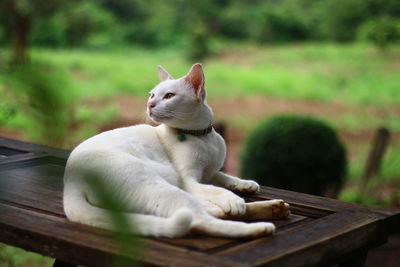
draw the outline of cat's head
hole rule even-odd
[[[212,122],[212,112],[205,100],[206,95],[205,84],[205,79],[203,69],[201,64],[197,63],[192,66],[188,74],[178,79],[173,79],[171,75],[162,67],[158,66],[159,74],[161,81],[157,86],[150,91],[150,96],[147,103],[147,114],[152,120],[158,123],[163,123],[174,128],[199,129],[208,127]]]

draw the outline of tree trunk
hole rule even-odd
[[[12,63],[17,64],[21,64],[29,62],[28,47],[28,39],[31,28],[31,21],[28,15],[22,15],[15,11],[14,15],[15,21],[14,20],[13,39],[12,48],[13,52]]]

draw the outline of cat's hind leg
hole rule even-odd
[[[128,212],[122,212],[122,214],[127,221],[130,229],[122,229],[118,228],[112,214],[109,210],[93,205],[88,202],[84,194],[76,192],[74,193],[69,193],[64,199],[64,210],[67,217],[70,221],[119,232],[129,233],[133,233],[146,236],[167,237],[175,238],[184,236],[190,231],[192,222],[192,213],[189,209],[181,208],[168,217],[161,217],[153,215]]]
[[[186,193],[177,187],[169,184],[150,168],[141,164],[134,158],[124,154],[104,154],[95,163],[89,162],[84,167],[80,164],[74,168],[68,168],[64,178],[64,196],[63,201],[65,214],[70,221],[76,222],[101,228],[124,232],[134,232],[140,235],[160,237],[182,237],[190,231],[193,217],[191,205],[186,203]],[[132,229],[117,229],[110,212],[108,202],[113,202],[119,212],[133,225]],[[112,160],[114,161],[114,165],[106,164]],[[97,188],[92,185],[104,184]],[[103,195],[107,195],[107,201],[104,200]]]
[[[142,190],[152,193],[150,195],[151,198],[144,198],[146,203],[141,203],[141,200],[137,198],[135,200],[136,206],[139,202],[141,208],[140,213],[154,214],[163,217],[172,217],[183,208],[190,210],[193,217],[190,227],[190,232],[198,233],[213,236],[236,238],[249,238],[269,235],[273,233],[276,227],[271,223],[263,222],[251,223],[223,220],[214,217],[207,213],[207,211],[202,201],[183,190],[175,186],[160,181],[151,185],[151,191],[146,189],[147,185],[142,185]],[[214,207],[221,209],[218,205]]]
[[[272,200],[258,201],[246,203],[246,211],[244,214],[236,216],[225,216],[224,218],[232,219],[237,220],[262,220],[279,219],[283,219],[289,217],[290,213],[290,205],[282,200],[278,199],[274,199]]]
[[[242,220],[246,221],[251,220],[262,220],[279,219],[283,219],[289,217],[290,213],[290,205],[282,200],[278,199],[273,200],[259,201],[245,203],[246,212],[240,215],[234,215],[226,213],[218,206],[208,201],[202,201],[202,204],[205,210],[211,215],[217,218],[224,219]]]
[[[275,199],[271,200],[251,202],[246,204],[246,212],[245,217],[248,217],[250,219],[280,219],[287,218],[290,214],[290,205],[282,200],[280,199]]]

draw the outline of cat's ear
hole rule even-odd
[[[199,63],[195,63],[191,68],[189,72],[184,78],[184,80],[193,86],[194,92],[196,96],[200,99],[204,99],[206,95],[205,86],[205,79],[203,69],[201,64]]]
[[[159,74],[161,82],[162,81],[173,79],[173,78],[162,66],[158,65],[157,67]]]

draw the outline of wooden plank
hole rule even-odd
[[[37,153],[29,152],[27,153],[23,153],[9,156],[0,158],[0,169],[3,164],[6,164],[14,162],[18,162],[22,161],[36,158],[41,157],[45,154],[43,153]]]
[[[66,158],[69,156],[70,152],[71,151],[67,150],[41,145],[31,143],[2,137],[0,137],[0,146],[7,147],[7,148],[12,149],[24,151],[28,151],[32,153],[45,153],[53,155],[53,156]]]
[[[291,213],[292,213],[303,216],[313,218],[319,218],[335,213],[335,211],[326,209],[325,208],[317,207],[316,206],[312,207],[304,205],[300,205],[299,203],[295,203],[291,202],[290,205]],[[256,201],[260,201],[274,199],[278,199],[280,198],[276,196],[274,197],[270,197],[273,195],[267,195],[266,193],[262,193],[254,196],[244,196],[246,201],[247,202]],[[261,189],[264,190],[267,188],[261,185]],[[286,198],[285,201],[289,201]],[[269,188],[273,190],[275,189]]]
[[[0,227],[2,230],[0,237],[0,241],[12,245],[52,257],[58,258],[67,262],[71,262],[88,266],[108,266],[114,255],[121,255],[121,252],[112,237],[111,232],[82,225],[69,222],[64,218],[53,216],[11,206],[0,203]],[[233,262],[228,259],[223,259],[212,255],[205,257],[201,253],[151,240],[142,238],[140,245],[146,248],[138,258],[132,258],[132,255],[122,255],[133,260],[139,260],[148,264],[159,265],[165,265],[167,259],[168,265],[195,266],[247,266],[238,262]]]
[[[72,244],[73,248],[81,250],[81,249],[89,251],[83,255],[90,255],[90,248],[97,250],[104,250],[104,246],[110,242],[109,240],[99,240],[94,243],[94,239],[99,239],[105,232],[100,230],[70,223],[63,219],[57,218],[54,226],[53,224],[54,218],[40,214],[40,215],[35,214],[35,216],[29,213],[27,221],[21,214],[26,213],[26,210],[13,210],[15,211],[2,209],[0,204],[0,214],[5,215],[14,215],[9,221],[10,225],[15,222],[27,224],[21,226],[17,225],[12,225],[13,228],[20,226],[23,230],[23,235],[25,239],[30,232],[37,232],[37,228],[44,222],[45,226],[44,229],[39,227],[41,231],[40,235],[32,238],[27,243],[32,246],[32,242],[37,242],[35,238],[39,238],[39,243],[35,248],[44,244],[53,244],[48,240],[43,240],[43,235],[53,237],[57,236],[57,240],[56,244],[50,246],[51,250],[47,251],[50,245],[46,246],[45,251],[35,251],[46,255],[58,257],[67,261],[76,262],[88,265],[87,261],[82,263],[82,259],[69,258],[71,254],[76,255],[75,251],[70,251],[71,248],[60,248],[60,242],[65,241],[65,236],[69,237],[69,239],[65,245],[68,247]],[[253,258],[255,257],[260,261],[253,264],[257,265],[265,263],[259,258],[266,252],[270,251],[270,254],[275,257],[279,256],[277,248],[281,247],[285,253],[291,253],[289,259],[293,257],[293,251],[289,250],[291,243],[296,250],[294,252],[301,251],[302,254],[305,248],[309,247],[309,244],[303,240],[313,240],[312,243],[317,243],[318,239],[313,239],[313,234],[318,233],[322,236],[324,235],[318,230],[331,231],[332,227],[325,223],[318,228],[306,226],[308,230],[300,229],[284,235],[277,234],[276,236],[250,241],[234,248],[233,255],[229,255],[227,258],[234,262],[243,260],[244,261],[248,261],[251,253]],[[167,255],[163,252],[170,254],[169,247],[165,248],[158,243],[150,243],[148,247],[150,250],[144,260],[147,261],[158,255],[158,260],[162,261],[162,255]],[[334,220],[334,218],[329,218],[329,222],[333,225],[339,225],[344,219]],[[359,231],[366,236],[371,236],[372,231],[367,231],[363,228]],[[224,250],[224,254],[217,254],[226,257],[227,252],[232,252],[232,250]],[[354,238],[350,238],[352,239],[346,240],[346,244],[352,244]],[[64,256],[58,252],[60,250],[65,252],[68,257]],[[356,222],[365,222],[365,218],[364,216]],[[87,231],[91,232],[95,231],[94,236],[88,235]],[[97,256],[95,257],[101,257],[101,262],[105,261],[104,256]],[[327,237],[324,237],[320,242],[326,241]],[[16,240],[20,239],[15,236],[11,240]],[[78,231],[83,227],[86,231]],[[348,220],[354,221],[354,216]],[[336,231],[330,234],[336,236]],[[110,255],[115,252],[115,248],[114,250],[113,249]],[[4,224],[4,217],[2,216],[2,221]],[[299,233],[303,238],[299,239]],[[33,230],[26,231],[33,227]],[[70,233],[65,233],[65,231],[70,231]],[[24,249],[30,249],[28,248],[22,246]],[[200,262],[204,265],[204,260]],[[90,246],[89,248],[85,248],[85,246]],[[17,245],[21,247],[21,243]],[[327,246],[327,243],[322,246]],[[183,250],[187,253],[188,250]],[[245,255],[242,259],[241,256]],[[77,240],[77,236],[80,238]],[[42,218],[34,218],[38,217]]]
[[[172,239],[168,238],[156,238],[153,240],[169,244],[176,246],[183,247],[190,250],[203,251],[213,249],[220,247],[232,246],[237,244],[239,242],[236,240],[226,238],[222,238],[208,237],[196,235],[189,235],[188,237]]]
[[[301,215],[298,215],[294,213],[293,213],[286,219],[278,219],[270,220],[270,222],[274,223],[277,228],[277,232],[281,231],[289,227],[292,227],[300,222],[301,222],[308,219],[309,218]]]
[[[0,146],[0,156],[8,157],[10,156],[22,154],[27,153],[29,153],[29,151],[19,150],[21,149],[15,149],[8,147],[4,146]]]
[[[62,202],[63,176],[65,160],[59,159],[52,157],[44,157],[43,156],[21,161],[16,163],[0,164],[0,201],[14,203],[32,209],[36,209],[64,216]]]
[[[345,202],[335,199],[306,194],[297,192],[289,191],[281,189],[263,186],[261,186],[260,192],[253,196],[260,199],[266,199],[280,198],[290,203],[294,206],[313,208],[317,210],[324,210],[328,212],[338,212],[351,213],[358,212],[362,213],[373,214],[377,216],[392,216],[392,215],[396,217],[400,216],[400,211],[392,209],[376,207],[372,207],[354,203],[349,202]]]
[[[190,235],[183,238],[172,239],[166,238],[157,238],[153,240],[167,243],[173,245],[183,247],[189,249],[200,251],[209,252],[214,252],[233,247],[237,245],[244,244],[252,241],[246,240],[241,240],[225,238],[208,237],[204,236],[196,235]],[[271,220],[277,227],[277,232],[287,231],[289,229],[300,226],[300,223],[305,221],[309,218],[292,214],[289,219]]]
[[[268,237],[260,239],[216,253],[216,255],[226,256],[232,260],[244,261],[246,260],[253,266],[261,266],[267,264],[270,266],[312,266],[326,262],[332,262],[340,255],[345,255],[368,244],[375,244],[382,239],[379,229],[379,221],[374,218],[369,218],[362,215],[344,216],[340,214],[333,214],[320,220],[315,220],[306,224],[300,228],[294,228],[282,234],[278,233],[273,237]]]

